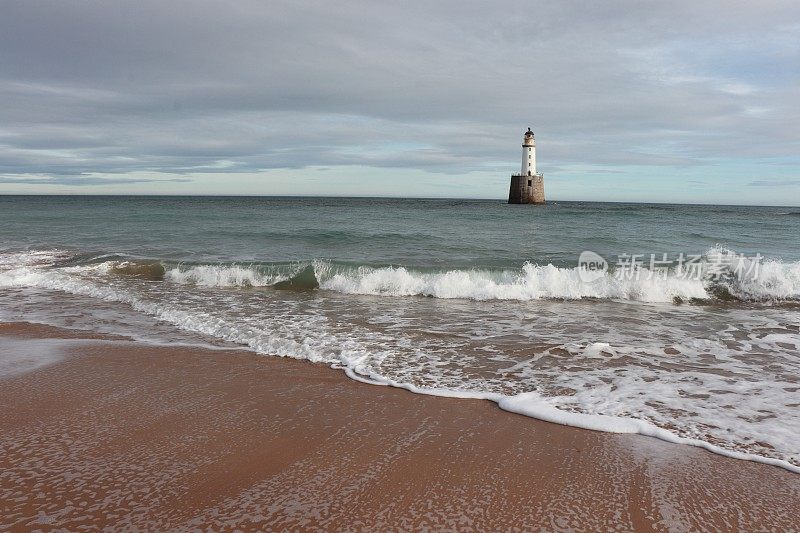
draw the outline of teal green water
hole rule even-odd
[[[594,250],[602,255],[704,252],[717,244],[744,254],[761,254],[786,261],[800,261],[800,208],[666,205],[563,202],[541,206],[511,206],[498,201],[299,198],[120,197],[24,197],[0,196],[0,244],[9,249],[62,247],[94,253],[113,253],[141,257],[187,261],[305,261],[321,258],[371,265],[393,264],[414,267],[475,267],[520,268],[525,261],[574,267],[581,250]]]

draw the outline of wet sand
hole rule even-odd
[[[210,528],[214,530],[394,530],[399,529],[640,531],[800,530],[800,476],[776,467],[721,457],[699,449],[635,435],[615,435],[560,426],[504,412],[491,402],[420,396],[403,390],[360,384],[325,366],[245,352],[156,346],[119,339],[86,338],[82,333],[28,324],[0,324],[0,351],[30,344],[34,349],[55,351],[44,365],[0,379],[0,531],[96,528],[163,530]]]

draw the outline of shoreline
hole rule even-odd
[[[336,529],[392,528],[551,529],[609,530],[613,528],[667,530],[797,528],[793,510],[800,507],[800,477],[777,467],[715,455],[702,449],[629,434],[613,434],[573,428],[506,412],[493,403],[415,394],[393,387],[367,387],[326,366],[293,359],[261,356],[247,351],[159,346],[27,323],[0,324],[0,343],[63,339],[59,360],[0,379],[0,474],[1,529],[104,527],[137,527],[147,529],[315,528]]]
[[[541,422],[551,423],[571,428],[615,434],[637,435],[662,441],[667,443],[695,447],[723,457],[758,463],[783,469],[796,474],[800,474],[800,466],[784,460],[727,449],[703,440],[687,438],[643,420],[609,415],[588,414],[565,411],[547,404],[536,392],[508,396],[496,393],[487,393],[440,389],[428,389],[384,379],[377,376],[366,377],[356,373],[351,368],[344,368],[345,374],[355,381],[369,385],[388,386],[408,391],[414,394],[454,399],[482,400],[494,403],[503,411],[520,415]]]

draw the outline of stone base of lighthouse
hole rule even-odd
[[[529,176],[523,175],[512,175],[511,180],[508,203],[511,204],[545,204],[545,199],[543,174]]]

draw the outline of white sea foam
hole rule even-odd
[[[562,268],[551,265],[542,266],[526,263],[520,272],[511,271],[495,272],[483,270],[453,270],[445,272],[417,272],[401,267],[338,269],[327,263],[317,262],[314,267],[321,288],[342,293],[393,296],[429,296],[448,299],[459,298],[477,300],[529,300],[552,299],[577,300],[589,298],[628,300],[646,302],[671,302],[675,300],[710,299],[711,295],[706,280],[688,278],[672,273],[667,276],[650,275],[645,269],[636,276],[628,277],[608,273],[592,281],[582,281],[578,268]],[[781,288],[767,281],[763,290],[754,282],[736,293],[747,299],[776,299],[797,297],[800,285],[782,273],[787,269],[782,265],[783,270],[775,270],[772,275],[786,282]],[[800,264],[791,265],[800,271]]]
[[[247,346],[261,353],[301,358],[316,362],[336,362],[321,355],[314,348],[313,343],[298,342],[279,335],[271,335],[266,331],[245,325],[232,325],[221,318],[188,305],[184,306],[171,302],[167,303],[142,297],[122,287],[106,284],[94,278],[89,279],[74,274],[81,271],[84,267],[72,267],[62,270],[44,270],[28,267],[0,272],[0,287],[34,287],[61,291],[73,294],[87,296],[110,302],[118,302],[130,305],[133,309],[187,330],[207,335]]]
[[[800,467],[787,461],[723,448],[699,439],[681,437],[672,432],[646,421],[634,418],[570,412],[555,408],[536,393],[532,392],[501,398],[497,404],[504,410],[546,421],[586,429],[615,433],[638,434],[657,438],[667,442],[696,446],[717,454],[738,459],[749,460],[780,467],[796,473],[800,473]]]
[[[591,281],[582,280],[580,269],[525,263],[520,270],[495,271],[476,269],[457,269],[441,272],[422,271],[393,266],[379,267],[339,265],[326,260],[278,265],[220,264],[208,265],[179,265],[165,267],[164,278],[167,282],[208,287],[266,287],[290,279],[311,267],[321,289],[347,294],[390,296],[424,296],[447,299],[498,300],[529,300],[552,299],[576,300],[589,298],[649,302],[665,302],[712,299],[718,295],[717,289],[724,289],[731,297],[745,301],[775,301],[800,299],[800,262],[788,263],[766,259],[757,265],[750,260],[740,258],[728,250],[714,247],[705,254],[715,255],[724,262],[741,261],[737,267],[750,275],[724,277],[719,279],[697,278],[672,270],[664,274],[641,269],[634,275],[622,275],[610,271]],[[41,265],[63,257],[63,252],[27,252],[20,254],[0,255],[0,267]],[[73,272],[92,272],[103,274],[130,263],[123,261],[108,261],[91,265],[71,267]]]
[[[49,265],[59,260],[67,258],[71,255],[67,252],[59,250],[31,250],[29,251],[24,251],[4,252],[0,253],[0,269],[6,269],[37,265]]]
[[[796,299],[800,299],[800,262],[791,263],[787,264],[779,261],[763,261],[758,268],[758,275],[735,280],[735,283],[729,283],[727,287],[731,294],[739,299],[753,301]],[[750,261],[745,260],[746,268],[755,268]]]
[[[0,341],[0,379],[12,375],[28,372],[53,363],[59,361],[63,356],[64,347],[71,342],[67,340],[57,339],[22,339],[3,337]]]
[[[732,275],[719,277],[699,277],[682,271],[652,272],[642,267],[635,272],[607,272],[589,281],[582,279],[580,269],[525,263],[520,271],[452,270],[445,272],[422,272],[409,270],[403,267],[382,267],[339,268],[327,262],[319,261],[314,263],[315,272],[321,288],[351,294],[403,296],[419,295],[440,298],[459,298],[479,300],[598,299],[617,299],[647,302],[670,302],[675,300],[710,299],[715,288],[722,287],[734,297],[746,301],[762,301],[800,299],[800,262],[788,263],[773,260],[757,261],[737,255],[732,251],[716,246],[705,253],[704,257],[715,265],[728,267]]]
[[[480,270],[453,270],[442,273],[413,272],[401,267],[370,268],[363,267],[350,271],[329,273],[324,265],[316,267],[321,288],[349,294],[358,294],[404,296],[417,295],[448,299],[501,300],[576,299],[592,298],[609,299],[623,299],[648,302],[670,302],[677,298],[686,300],[695,298],[702,299],[710,298],[702,281],[675,277],[653,278],[643,275],[636,279],[625,279],[608,274],[591,282],[582,282],[578,268],[561,268],[550,265],[542,266],[526,263],[520,272],[507,271],[498,273]]]
[[[573,412],[557,408],[552,403],[535,392],[530,392],[513,395],[421,387],[388,379],[382,376],[373,374],[366,377],[350,369],[347,375],[359,381],[376,385],[387,385],[408,390],[415,393],[442,397],[466,399],[481,399],[495,402],[503,410],[548,422],[579,428],[610,433],[627,434],[637,434],[656,438],[671,443],[695,446],[726,457],[757,462],[779,467],[795,473],[800,473],[800,466],[785,460],[723,448],[700,439],[682,437],[645,420],[629,417]]]
[[[167,269],[165,273],[165,279],[175,283],[193,284],[206,287],[269,286],[289,278],[297,272],[297,268],[289,267],[282,271],[266,271],[250,265],[198,265],[194,266],[179,266]]]
[[[765,301],[800,299],[800,262],[788,263],[765,261],[754,270],[759,275],[728,278],[718,281],[687,276],[672,270],[665,275],[642,269],[635,275],[627,276],[609,272],[591,281],[582,280],[579,269],[525,263],[520,270],[495,271],[475,269],[457,269],[441,272],[429,272],[397,267],[342,266],[323,260],[315,260],[310,265],[321,289],[348,294],[391,296],[425,296],[446,299],[498,300],[529,300],[552,299],[576,300],[589,298],[628,300],[646,302],[667,302],[712,299],[716,288],[724,288],[732,297],[746,301]],[[165,279],[171,282],[209,287],[268,286],[292,278],[310,264],[278,265],[279,266],[213,265],[179,266],[166,269]],[[754,269],[751,264],[743,260],[747,269]]]

